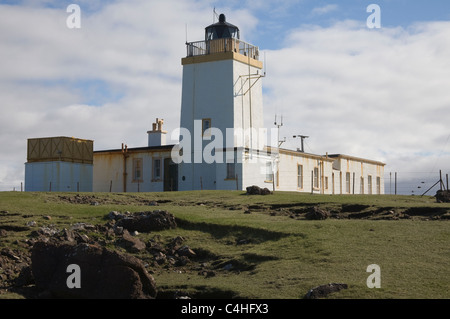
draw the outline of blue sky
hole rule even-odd
[[[379,160],[386,163],[386,182],[390,172],[398,172],[404,194],[411,194],[424,179],[431,187],[438,175],[438,169],[450,173],[450,149],[448,121],[450,117],[450,78],[450,1],[385,0],[381,1],[342,0],[337,1],[289,0],[259,1],[231,0],[227,1],[189,0],[117,0],[113,1],[85,0],[73,1],[45,0],[0,1],[0,105],[3,115],[0,119],[0,144],[10,152],[0,154],[0,190],[18,189],[23,181],[27,138],[49,136],[74,136],[94,140],[94,149],[118,148],[123,141],[131,147],[146,146],[146,132],[157,117],[165,119],[166,128],[171,131],[179,125],[182,67],[180,61],[185,53],[186,31],[188,41],[202,40],[205,27],[213,22],[213,11],[226,14],[227,20],[240,28],[242,39],[260,47],[267,59],[267,76],[263,79],[265,123],[271,129],[274,113],[283,114],[286,120],[281,135],[305,134],[311,136],[307,141],[307,151],[315,153],[340,153]],[[68,29],[66,7],[73,2],[81,7],[81,29]],[[369,14],[366,9],[369,4],[379,4],[381,11],[381,29],[368,29],[366,23]],[[298,148],[295,141],[287,141],[286,147]]]

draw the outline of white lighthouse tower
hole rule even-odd
[[[205,28],[205,40],[187,43],[187,55],[182,60],[183,70],[182,93],[180,145],[184,160],[179,166],[179,190],[204,189],[242,189],[242,162],[243,154],[252,150],[263,150],[265,140],[260,136],[264,133],[263,120],[262,85],[261,81],[263,64],[259,59],[259,48],[241,40],[238,27],[227,22],[225,16],[221,14],[218,22]]]

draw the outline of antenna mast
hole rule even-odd
[[[278,145],[279,148],[286,140],[286,138],[283,138],[285,139],[281,141],[279,135],[281,125],[282,127],[283,125],[283,115],[281,115],[281,123],[278,123],[277,120],[277,116],[275,113],[275,118],[274,125],[277,126],[277,131],[278,135],[277,139]]]

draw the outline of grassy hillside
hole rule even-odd
[[[0,249],[7,248],[21,250],[30,249],[24,244],[33,231],[45,225],[61,229],[75,223],[106,224],[108,212],[166,210],[176,217],[178,228],[136,235],[149,246],[156,243],[164,244],[180,235],[197,256],[183,267],[156,263],[148,250],[134,254],[149,264],[149,269],[156,281],[160,297],[170,298],[177,292],[196,298],[245,298],[294,299],[301,298],[313,287],[329,283],[345,283],[349,288],[330,295],[326,298],[450,298],[450,204],[437,203],[433,197],[352,195],[348,196],[315,195],[292,193],[277,193],[265,196],[251,195],[236,191],[203,191],[193,192],[112,194],[106,193],[34,193],[6,192],[0,193],[0,228],[7,231],[7,237],[0,237]],[[381,288],[368,288],[366,282],[369,274],[366,269],[369,264],[378,264],[381,270]],[[313,206],[330,212],[330,217],[324,220],[308,220],[305,215]],[[20,294],[13,294],[3,291],[0,297],[22,298]]]

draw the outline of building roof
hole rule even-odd
[[[386,164],[382,162],[368,159],[358,157],[342,154],[328,154],[328,157],[336,159],[347,159],[351,160],[356,161],[373,164],[385,166]]]
[[[174,144],[171,145],[155,146],[148,147],[144,147],[128,148],[127,149],[128,152],[137,152],[156,151],[166,151],[164,150],[170,151],[176,145]],[[122,149],[111,149],[109,150],[102,150],[94,151],[94,154],[101,153],[122,153]]]

